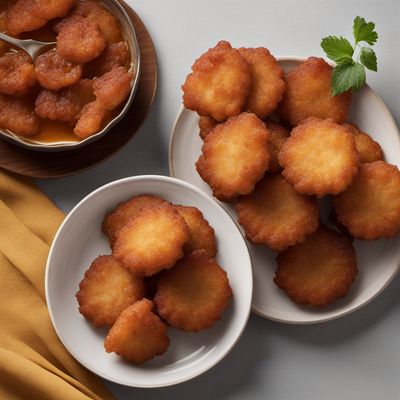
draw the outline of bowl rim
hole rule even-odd
[[[45,270],[45,297],[48,310],[53,327],[58,337],[68,351],[79,363],[97,375],[108,380],[125,386],[141,388],[156,388],[172,386],[192,379],[204,373],[215,366],[231,352],[242,336],[247,326],[251,312],[251,308],[253,292],[253,277],[251,259],[248,245],[242,236],[235,222],[229,214],[225,211],[223,207],[210,196],[191,184],[177,178],[161,175],[137,175],[116,180],[108,183],[94,190],[77,203],[62,222],[57,231],[52,242],[48,255]],[[50,294],[50,272],[54,250],[57,240],[72,216],[77,209],[107,188],[128,182],[132,183],[143,180],[162,181],[168,183],[173,183],[183,187],[188,190],[194,192],[203,199],[217,208],[226,217],[232,221],[238,231],[237,233],[241,236],[244,244],[245,256],[248,260],[249,271],[248,276],[249,291],[250,291],[246,312],[243,316],[242,321],[242,326],[235,336],[233,341],[229,342],[223,352],[211,363],[207,364],[194,373],[188,375],[181,378],[177,378],[172,381],[167,383],[151,384],[143,384],[136,382],[128,382],[111,377],[104,373],[98,371],[89,365],[64,342],[63,337],[56,324]]]

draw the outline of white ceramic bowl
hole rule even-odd
[[[51,248],[46,269],[46,299],[52,321],[59,338],[74,357],[88,369],[108,380],[125,385],[139,387],[158,387],[176,384],[190,379],[206,371],[216,364],[229,352],[239,339],[246,325],[250,311],[252,294],[252,276],[250,256],[241,234],[235,224],[225,211],[210,197],[192,185],[172,178],[160,176],[137,176],[116,181],[99,188],[81,201],[69,214],[59,229]],[[152,193],[177,204],[191,205],[199,208],[215,230],[218,243],[218,262],[227,272],[234,296],[223,316],[212,328],[196,333],[188,333],[169,328],[168,335],[172,341],[167,353],[141,366],[135,366],[127,363],[114,354],[106,353],[103,346],[106,331],[93,328],[78,312],[78,304],[75,297],[81,279],[93,260],[100,254],[110,254],[110,249],[106,238],[101,231],[101,224],[106,212],[130,197],[141,193]]]
[[[295,305],[273,282],[273,278],[276,267],[275,253],[264,246],[256,246],[248,243],[252,260],[254,281],[254,290],[252,307],[254,312],[266,318],[286,323],[301,324],[319,323],[337,318],[348,314],[365,305],[384,290],[398,271],[400,262],[400,238],[368,242],[355,240],[358,262],[359,274],[351,291],[347,297],[335,303],[331,307],[320,309],[312,309]],[[379,142],[383,149],[386,162],[400,166],[400,141],[399,132],[392,116],[380,97],[367,85],[361,91],[353,96],[349,119]],[[191,183],[210,195],[211,189],[201,178],[195,168],[195,163],[201,153],[202,141],[198,134],[198,115],[182,107],[177,117],[171,136],[169,155],[170,175]],[[287,71],[306,59],[301,57],[278,57],[278,61],[283,69]],[[232,205],[220,203],[236,222],[237,217]],[[321,204],[323,220],[327,220],[328,205]]]

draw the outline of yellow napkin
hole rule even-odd
[[[0,171],[0,399],[38,399],[42,400],[63,399],[79,400],[96,399],[108,400],[114,398],[98,379],[74,360],[60,342],[52,326],[45,302],[44,283],[45,265],[50,244],[57,229],[63,218],[62,212],[36,187],[28,181]]]

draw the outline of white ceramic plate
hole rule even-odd
[[[400,238],[370,242],[354,241],[358,257],[359,275],[349,295],[344,299],[335,303],[328,308],[314,310],[294,304],[289,299],[272,281],[276,265],[274,252],[263,246],[256,246],[248,243],[252,260],[254,283],[254,287],[252,307],[253,311],[266,318],[286,323],[301,324],[318,323],[334,319],[345,315],[365,305],[382,291],[389,283],[398,271],[400,260]],[[400,143],[399,132],[389,111],[381,99],[373,91],[370,87],[365,86],[361,91],[353,96],[349,119],[369,134],[380,143],[384,151],[386,161],[395,165],[400,165]],[[198,118],[197,114],[182,107],[179,113],[171,135],[169,154],[170,175],[191,183],[210,195],[211,189],[199,176],[195,168],[195,163],[201,153],[202,141],[198,134]],[[281,67],[286,71],[305,59],[298,57],[277,57]],[[220,202],[226,210],[236,221],[236,213],[231,205]],[[322,204],[322,216],[325,220],[329,208],[327,204]]]
[[[245,242],[235,224],[225,211],[210,197],[191,185],[173,178],[158,176],[137,176],[116,181],[101,187],[86,197],[72,210],[59,229],[51,248],[46,269],[46,293],[47,303],[53,324],[60,339],[73,356],[88,369],[108,380],[125,385],[139,387],[158,387],[171,385],[188,380],[206,371],[220,361],[238,341],[246,325],[251,308],[252,286],[252,274],[250,257]],[[109,254],[110,250],[105,236],[101,231],[101,224],[106,212],[116,206],[120,202],[140,193],[150,193],[161,196],[174,203],[198,207],[215,230],[218,243],[218,253],[217,260],[227,272],[234,295],[233,299],[220,320],[212,328],[196,333],[188,333],[172,329],[167,330],[172,343],[166,353],[141,366],[135,366],[127,363],[114,354],[106,353],[103,346],[106,331],[93,328],[79,313],[75,294],[85,271],[99,254]]]

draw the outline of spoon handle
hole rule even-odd
[[[17,39],[0,32],[0,39],[8,43],[21,49],[26,51],[26,49],[24,45],[20,39]]]

